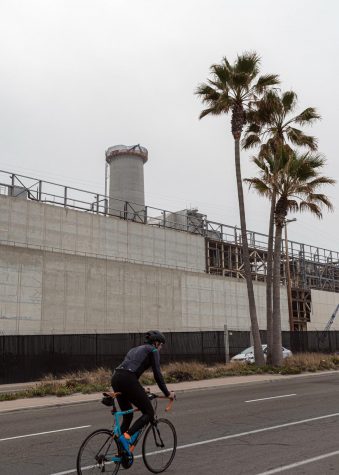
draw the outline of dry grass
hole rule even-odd
[[[255,365],[235,362],[227,364],[220,364],[209,366],[196,362],[176,362],[163,366],[164,379],[168,383],[187,381],[194,381],[220,377],[267,373],[284,374],[298,374],[304,372],[312,372],[339,369],[339,355],[332,355],[317,353],[304,353],[295,355],[284,360],[283,366],[279,368],[268,366],[260,368]],[[62,378],[58,379],[50,375],[45,376],[38,384],[26,390],[13,393],[0,393],[0,401],[18,399],[18,398],[41,397],[49,395],[63,396],[78,393],[89,393],[105,391],[110,389],[111,371],[102,367],[92,371],[81,371],[65,374]],[[155,384],[152,372],[145,372],[139,381],[145,386]]]
[[[313,372],[327,370],[334,370],[339,369],[339,355],[335,354],[331,355],[319,353],[300,353],[286,359],[281,372],[284,374],[289,374],[297,372]]]
[[[105,391],[110,389],[111,371],[104,368],[99,368],[92,371],[80,371],[66,374],[61,378],[56,378],[52,375],[47,375],[37,384],[25,390],[12,393],[4,393],[0,394],[0,401],[8,400],[12,400],[20,398],[41,397],[49,395],[54,395],[60,397],[78,393],[87,394],[96,392]]]

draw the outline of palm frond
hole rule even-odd
[[[300,146],[302,146],[306,147],[310,150],[312,151],[316,151],[318,148],[318,139],[313,136],[306,135],[304,134],[301,138],[300,142]]]
[[[268,75],[264,75],[260,76],[255,86],[254,87],[255,91],[259,94],[263,94],[267,88],[277,85],[280,83],[279,77],[280,76],[271,74],[266,74]]]
[[[333,205],[327,196],[323,194],[310,193],[309,196],[308,195],[310,201],[314,203],[319,203],[326,206],[328,210],[332,211],[334,209],[333,206]]]
[[[259,71],[260,59],[259,55],[255,52],[245,52],[240,55],[238,55],[235,64],[234,68],[234,72],[238,74],[243,75],[255,77]]]
[[[311,136],[308,136],[304,134],[301,130],[290,126],[286,127],[286,134],[291,143],[298,146],[303,146],[307,147],[312,150],[316,150],[317,148],[317,139]]]
[[[258,135],[252,134],[250,135],[245,135],[244,139],[242,141],[242,147],[245,149],[253,148],[255,146],[261,143],[261,141]]]
[[[253,134],[251,133],[257,134],[259,133],[261,129],[259,124],[252,121],[251,120],[251,111],[247,112],[247,122],[249,122],[249,124],[246,129],[246,134]]]
[[[326,184],[332,185],[336,184],[336,180],[328,177],[322,176],[320,176],[309,182],[308,185],[314,189],[319,186],[324,185],[328,185]]]
[[[274,141],[271,139],[270,138],[267,142],[262,144],[260,148],[259,154],[259,158],[268,160],[271,157],[275,155]]]
[[[243,181],[248,184],[249,184],[250,189],[252,186],[258,194],[265,196],[271,196],[271,188],[262,180],[258,178],[255,177],[253,178],[244,179]]]
[[[222,64],[215,64],[210,67],[213,76],[215,76],[222,85],[225,86],[228,84],[232,75],[230,70]]]
[[[281,99],[281,101],[286,115],[289,112],[293,111],[297,103],[297,94],[293,91],[287,91],[282,94]]]
[[[304,212],[309,211],[320,219],[322,218],[322,213],[320,208],[317,204],[310,202],[306,201],[302,201],[299,205],[299,208],[300,212]]]
[[[213,115],[218,115],[222,112],[220,112],[214,107],[210,107],[212,108],[203,109],[199,116],[199,119],[201,119],[210,114]]]
[[[301,126],[305,125],[309,125],[316,121],[321,119],[321,117],[317,112],[315,108],[311,107],[309,107],[303,111],[298,115],[294,118],[294,122]]]
[[[288,199],[287,202],[287,208],[291,213],[299,211],[299,204],[296,200],[290,199]]]
[[[254,164],[264,173],[265,177],[265,179],[267,179],[270,173],[270,163],[269,163],[265,160],[263,160],[257,157],[252,157],[251,159]]]
[[[269,89],[269,90],[265,92],[264,96],[258,104],[258,112],[264,120],[267,116],[269,122],[274,122],[276,123],[279,116],[283,111],[283,105],[280,97],[276,90]]]
[[[211,102],[216,101],[220,98],[220,93],[210,86],[205,83],[201,83],[197,88],[195,92],[196,95],[200,96],[202,101],[205,102]]]
[[[233,87],[237,92],[238,97],[240,97],[249,90],[250,85],[251,81],[251,77],[248,75],[244,73],[235,73],[232,77],[232,85]]]
[[[326,161],[324,157],[320,154],[310,154],[308,151],[307,153],[301,156],[301,158],[309,167],[314,169],[319,168],[324,166]]]
[[[227,59],[227,57],[223,57],[222,59],[222,63],[225,69],[227,69],[229,71],[233,71],[233,67],[229,62]]]

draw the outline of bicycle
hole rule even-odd
[[[132,435],[130,442],[131,444],[129,453],[123,448],[118,439],[121,435],[120,424],[119,420],[123,415],[138,411],[138,409],[134,408],[127,411],[118,411],[115,404],[115,399],[121,393],[103,393],[102,403],[107,406],[112,407],[111,412],[114,418],[112,429],[99,429],[88,435],[81,445],[77,457],[77,471],[78,475],[93,473],[108,473],[112,475],[117,474],[121,466],[125,469],[129,468],[133,465],[134,459],[133,453],[134,449],[144,433],[142,446],[142,458],[147,469],[153,473],[162,473],[170,466],[175,456],[177,444],[177,437],[174,425],[167,419],[157,417],[157,399],[167,397],[154,394],[149,392],[148,396],[152,401],[155,411],[155,421],[146,425],[143,429]],[[171,399],[165,410],[167,413],[171,408],[173,403],[173,399]],[[158,457],[161,460],[157,463]],[[140,455],[135,458],[141,457]]]

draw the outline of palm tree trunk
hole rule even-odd
[[[246,229],[245,209],[244,202],[242,182],[240,160],[240,137],[235,139],[235,162],[237,186],[238,193],[239,209],[241,229],[245,277],[247,285],[250,318],[254,349],[254,356],[256,364],[260,366],[265,365],[265,361],[262,348],[260,335],[257,317],[255,300],[254,295],[253,283],[250,264],[249,252]]]
[[[281,248],[283,221],[280,219],[278,223],[276,219],[276,227],[274,247],[273,277],[273,334],[272,357],[272,364],[275,366],[282,366],[282,347],[281,324],[280,301],[281,270]]]
[[[273,332],[272,304],[272,283],[273,261],[273,249],[274,227],[274,214],[276,203],[276,192],[277,191],[273,190],[271,201],[271,205],[269,225],[268,241],[267,262],[266,289],[266,306],[267,328],[267,364],[271,364],[272,360]]]

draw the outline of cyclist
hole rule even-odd
[[[163,334],[157,330],[151,330],[146,333],[145,342],[143,345],[132,348],[126,355],[124,360],[115,370],[112,377],[112,386],[114,391],[122,393],[117,398],[120,407],[123,412],[132,408],[132,404],[142,412],[142,416],[135,421],[131,428],[129,428],[133,418],[133,413],[124,415],[121,427],[122,436],[119,439],[124,448],[129,452],[129,440],[133,434],[140,430],[148,423],[154,421],[154,409],[147,394],[141,385],[138,380],[144,371],[152,367],[154,377],[160,389],[166,397],[175,399],[175,393],[168,390],[163,378],[160,367],[160,357],[159,352],[165,343],[165,338]]]

